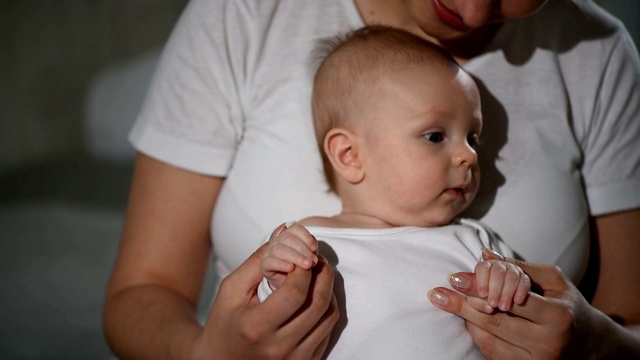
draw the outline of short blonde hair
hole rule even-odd
[[[353,127],[357,114],[361,114],[366,104],[365,100],[382,76],[398,72],[410,65],[430,63],[459,66],[450,54],[438,46],[418,36],[403,30],[381,26],[369,26],[345,34],[322,40],[315,54],[321,61],[314,78],[312,97],[312,112],[317,143],[322,155],[323,168],[330,191],[337,192],[334,171],[324,149],[325,136],[332,129],[342,127]]]

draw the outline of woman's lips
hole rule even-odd
[[[460,29],[464,29],[467,28],[462,18],[457,14],[452,11],[446,7],[438,0],[432,0],[433,7],[436,14],[443,22],[452,27]]]

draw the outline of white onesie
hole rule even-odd
[[[472,271],[481,257],[481,250],[484,246],[512,257],[512,252],[493,234],[478,223],[468,220],[460,220],[452,225],[434,228],[404,227],[381,229],[348,229],[317,227],[305,227],[319,240],[320,252],[337,271],[334,288],[340,310],[341,318],[336,327],[327,359],[453,359],[483,359],[483,355],[474,344],[464,325],[464,320],[446,312],[439,310],[429,303],[426,296],[429,289],[446,284],[448,275],[460,271]],[[259,286],[259,296],[263,301],[271,291],[265,279]]]

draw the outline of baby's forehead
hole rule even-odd
[[[472,78],[458,66],[452,63],[448,63],[432,61],[425,61],[421,62],[415,62],[392,66],[394,65],[384,66],[380,65],[376,67],[361,72],[361,76],[359,80],[363,81],[364,86],[377,88],[379,87],[384,88],[396,84],[402,84],[423,83],[427,85],[437,83],[437,86],[443,86],[452,85],[457,82],[473,82]]]

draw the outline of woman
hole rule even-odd
[[[466,298],[441,287],[430,293],[432,303],[465,318],[475,343],[491,358],[556,357],[585,348],[593,355],[609,355],[612,348],[637,356],[639,343],[630,332],[603,314],[614,315],[629,325],[640,323],[640,315],[633,303],[640,295],[640,264],[632,257],[640,251],[640,155],[638,150],[640,89],[638,55],[622,26],[585,0],[508,0],[320,1],[193,1],[186,10],[168,44],[143,112],[131,135],[139,154],[120,252],[110,284],[105,309],[105,330],[113,350],[122,357],[213,357],[226,358],[277,357],[304,358],[321,356],[337,316],[331,290],[334,273],[324,264],[313,275],[298,271],[278,292],[280,298],[258,305],[253,293],[259,280],[260,249],[236,270],[261,242],[261,234],[284,220],[338,212],[338,199],[327,194],[312,131],[309,107],[312,68],[307,65],[317,39],[366,25],[379,24],[403,28],[444,46],[474,75],[481,89],[486,136],[480,151],[484,185],[470,214],[497,230],[509,245],[530,262],[556,264],[568,276],[560,275],[555,267],[521,264],[545,295],[512,311],[517,317],[500,314],[486,318],[472,310],[476,298]],[[196,324],[194,312],[211,248],[216,256],[218,273],[225,277],[204,328]],[[588,265],[598,270],[586,278],[598,281],[590,305],[571,283],[581,282]],[[474,295],[472,278],[459,273],[456,289]],[[596,255],[589,260],[590,238]]]

